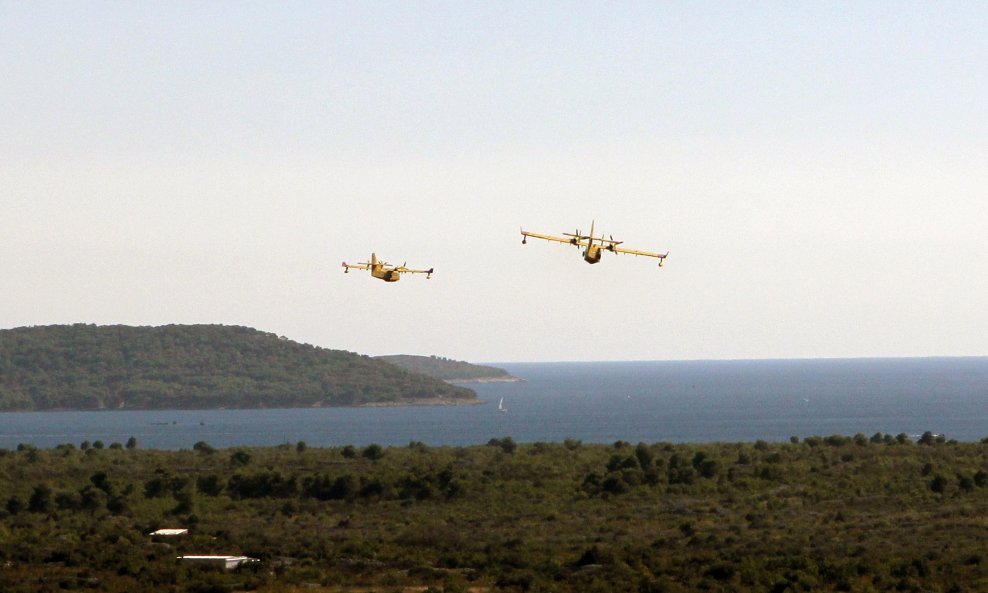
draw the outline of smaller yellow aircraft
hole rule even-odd
[[[344,272],[348,273],[351,268],[359,270],[370,270],[372,276],[387,282],[395,282],[399,280],[402,273],[414,274],[415,273],[423,273],[427,274],[427,279],[431,278],[434,268],[426,270],[409,269],[405,265],[399,266],[394,266],[382,261],[377,261],[376,254],[372,253],[370,262],[363,262],[356,264],[349,264],[343,261]]]
[[[652,257],[658,258],[660,268],[669,253],[654,253],[617,247],[624,241],[615,241],[613,237],[607,238],[594,236],[594,222],[592,221],[590,235],[584,235],[578,230],[573,234],[563,233],[564,237],[559,237],[529,232],[522,229],[521,233],[523,237],[522,244],[528,243],[526,238],[530,237],[569,244],[583,248],[583,256],[586,263],[594,264],[599,262],[604,251]]]

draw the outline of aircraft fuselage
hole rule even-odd
[[[395,270],[386,270],[380,265],[372,267],[371,272],[372,276],[376,278],[381,279],[387,282],[397,282],[400,278],[400,273]]]
[[[602,251],[600,246],[590,244],[587,248],[583,253],[584,259],[586,262],[592,264],[599,263],[601,259]]]

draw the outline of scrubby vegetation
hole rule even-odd
[[[508,380],[513,378],[508,372],[500,368],[470,363],[437,356],[395,355],[379,356],[377,358],[413,372],[419,373],[447,381],[472,381],[482,379]]]
[[[509,437],[491,439],[486,446],[436,449],[414,441],[406,447],[312,448],[300,443],[278,447],[222,450],[201,442],[184,451],[143,451],[135,440],[102,448],[68,445],[42,451],[26,445],[0,453],[0,591],[11,592],[68,590],[117,591],[557,591],[561,592],[810,591],[988,591],[988,562],[984,545],[988,519],[988,443],[957,443],[929,433],[914,443],[904,435],[810,437],[786,443],[676,445],[616,442],[612,445],[518,443]],[[259,564],[227,573],[185,565],[175,559],[183,554],[242,554],[261,559]],[[158,527],[189,527],[188,536],[154,542],[147,534]]]
[[[476,400],[476,395],[470,390],[407,371],[370,357],[302,344],[246,327],[211,325],[145,327],[80,325],[48,326],[0,330],[0,410],[105,409],[167,409],[235,407],[239,408],[356,405],[372,403],[412,403],[427,400]]]

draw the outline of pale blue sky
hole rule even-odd
[[[477,361],[988,355],[988,232],[988,5],[974,2],[872,2],[492,3],[424,2],[242,3],[0,2],[0,327],[81,322],[105,324],[225,323],[251,326],[304,342],[370,354],[434,354]],[[537,241],[521,246],[518,228],[555,234],[589,227],[590,221],[633,248],[671,252],[664,269],[643,258],[612,256],[589,267],[574,248]],[[339,261],[364,261],[372,251],[394,263],[437,268],[433,280],[410,276],[392,285],[340,269]]]

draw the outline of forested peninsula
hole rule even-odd
[[[436,356],[398,355],[377,356],[377,358],[396,365],[409,371],[423,374],[449,382],[457,383],[470,382],[504,382],[521,381],[503,369],[491,366],[479,365]]]
[[[0,331],[0,411],[21,411],[125,409],[189,409],[342,406],[402,404],[477,403],[475,392],[366,356],[294,342],[283,337],[245,327],[217,325],[173,325],[154,327],[74,325],[24,327]]]

